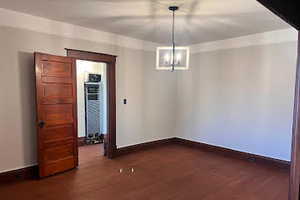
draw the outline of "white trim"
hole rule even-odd
[[[203,43],[192,45],[191,46],[191,53],[207,52],[225,49],[229,49],[245,47],[252,46],[260,45],[275,44],[286,42],[293,42],[298,40],[298,33],[296,29],[290,28],[289,29],[285,29],[267,32],[256,34],[246,36],[223,40],[211,42]]]
[[[25,165],[21,167],[14,168],[0,171],[0,173],[4,173],[12,171],[19,170],[25,168],[36,166],[38,164],[33,164],[29,165]]]
[[[69,38],[86,40],[96,42],[119,46],[128,48],[145,50],[150,51],[155,51],[156,47],[160,45],[156,43],[145,41],[111,33],[88,28],[80,26],[57,21],[18,12],[0,8],[0,26],[24,29],[32,31],[65,37]]]
[[[169,50],[173,48],[174,47],[168,46],[164,46],[162,47],[157,47],[156,50],[156,69],[159,70],[172,70],[172,69],[171,65],[170,67],[160,67],[159,64],[159,51],[165,49]],[[189,68],[190,51],[190,48],[189,47],[179,46],[177,47],[175,47],[175,49],[182,50],[186,50],[187,55],[186,60],[186,66],[182,67],[175,67],[175,70],[188,70]]]

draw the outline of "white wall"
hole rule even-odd
[[[122,66],[117,67],[117,83],[118,87],[117,92],[117,98],[118,102],[117,107],[117,118],[118,122],[117,127],[117,143],[119,147],[121,147],[159,139],[173,137],[176,109],[176,105],[173,100],[176,99],[176,75],[168,71],[160,72],[155,69],[155,52],[151,52],[131,51],[125,50],[120,53],[125,55],[122,60]],[[127,105],[122,104],[124,96],[127,98]],[[121,118],[120,116],[125,116]]]
[[[92,73],[93,74],[98,74],[102,76],[102,82],[105,89],[106,87],[106,64],[104,63],[94,62],[81,60],[77,60],[76,64],[77,80],[77,110],[78,116],[77,114],[78,122],[78,137],[85,137],[86,133],[85,118],[85,99],[84,88],[84,84],[87,80],[87,78],[88,74]],[[101,125],[105,125],[104,126],[101,133],[107,133],[106,126],[107,118],[107,114],[106,110],[107,106],[106,101],[101,106],[101,112],[104,112],[103,113],[104,118],[102,118]],[[105,94],[104,99],[106,99],[106,95]]]
[[[210,44],[198,45],[191,57],[191,63],[190,70],[178,73],[178,106],[178,111],[176,124],[177,136],[182,138],[260,155],[285,160],[290,160],[290,156],[293,108],[293,102],[295,78],[297,43],[297,34],[292,32],[285,35],[285,41],[279,40],[278,33],[270,34],[260,34],[260,38],[266,38],[271,41],[261,43],[257,40],[253,40],[254,44],[250,42],[252,38],[257,36],[233,39],[229,41],[223,41]]]
[[[147,51],[143,50],[144,46],[148,47],[152,45],[144,42],[135,42],[132,38],[131,43],[123,42],[126,39],[122,39],[119,45],[115,45],[121,40],[116,36],[112,35],[110,42],[108,37],[106,42],[91,41],[78,36],[79,32],[74,32],[74,38],[71,31],[64,30],[70,34],[66,36],[55,33],[47,34],[41,31],[26,30],[23,27],[19,28],[14,27],[21,23],[23,17],[29,26],[34,23],[35,17],[30,16],[29,20],[21,14],[21,17],[13,14],[14,19],[10,23],[4,25],[0,19],[0,58],[1,62],[0,73],[0,123],[0,164],[0,172],[16,169],[36,164],[37,160],[35,121],[35,80],[33,52],[37,51],[57,55],[66,55],[64,48],[78,49],[117,55],[116,75],[117,87],[117,147],[124,146],[160,139],[172,137],[174,130],[173,124],[174,106],[171,102],[175,98],[176,88],[174,84],[176,77],[170,73],[160,73],[155,70],[155,51]],[[59,30],[55,22],[47,21],[47,31],[51,26],[55,31]],[[128,99],[128,105],[122,104],[124,98]],[[83,30],[83,37],[90,32]],[[0,8],[0,14],[3,20],[3,14]],[[38,23],[42,26],[44,20],[40,19],[43,21]],[[121,47],[125,43],[127,47]]]

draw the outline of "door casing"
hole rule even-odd
[[[99,53],[87,51],[71,49],[66,48],[67,53],[67,57],[73,58],[74,65],[76,68],[76,60],[84,60],[98,62],[107,63],[107,88],[108,116],[108,129],[105,141],[106,141],[105,155],[111,159],[115,157],[117,153],[116,138],[116,76],[116,60],[117,56]]]

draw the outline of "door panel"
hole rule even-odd
[[[42,76],[47,76],[47,77],[51,76],[55,77],[72,78],[72,63],[65,63],[60,61],[58,62],[54,60],[52,61],[42,61]]]
[[[60,126],[62,127],[56,126],[53,128],[50,127],[46,130],[42,132],[43,135],[41,136],[45,142],[49,142],[53,141],[60,140],[63,138],[67,139],[68,138],[74,139],[73,138],[73,131],[74,129],[72,125],[67,125],[69,126]]]
[[[73,96],[73,92],[72,85],[53,84],[45,84],[43,85],[44,93],[44,97],[71,97]]]
[[[41,115],[43,117],[43,121],[46,122],[46,126],[48,127],[49,126],[65,124],[71,124],[74,122],[73,117],[74,117],[73,108],[72,104],[65,104],[61,103],[63,104],[59,104],[53,105],[52,104],[46,105],[41,105],[41,110],[42,108],[43,112]]]
[[[63,159],[58,160],[53,162],[47,162],[47,166],[46,164],[43,168],[43,173],[47,176],[55,174],[69,170],[74,168],[75,165],[76,167],[76,163],[73,157],[73,156],[71,157],[67,157]],[[46,177],[44,176],[43,176],[41,177]]]
[[[46,149],[45,155],[43,159],[47,162],[55,161],[69,157],[71,157],[74,155],[73,142],[72,140],[69,144],[62,143],[64,144],[57,145],[55,142],[44,145],[46,146],[45,150]]]
[[[69,78],[65,79],[67,78],[55,77],[51,77],[47,76],[49,77],[42,77],[42,81],[45,83],[69,83],[71,84],[73,80]]]
[[[71,98],[55,97],[57,98],[43,98],[39,101],[41,101],[41,104],[47,105],[48,104],[72,104],[73,102],[73,97]]]
[[[71,58],[38,53],[35,53],[36,80],[37,96],[37,119],[38,141],[39,174],[42,177],[48,176],[71,169],[75,168],[78,164],[77,135],[77,123],[76,100],[76,76],[74,60]]]

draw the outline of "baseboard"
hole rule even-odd
[[[288,161],[281,160],[262,156],[244,152],[234,150],[222,147],[207,144],[199,142],[192,141],[180,138],[175,138],[174,141],[175,143],[191,147],[198,148],[204,151],[212,152],[224,155],[225,156],[235,157],[236,158],[246,160],[253,162],[261,163],[270,165],[275,166],[286,169],[290,167],[290,162]]]
[[[183,145],[194,148],[197,148],[203,151],[217,153],[222,155],[250,161],[275,166],[286,169],[290,167],[290,162],[272,158],[262,156],[243,152],[238,151],[222,147],[207,144],[199,142],[192,141],[180,138],[170,138],[149,142],[139,144],[120,148],[118,148],[116,156],[119,156],[135,152],[154,148],[162,146],[168,144],[178,144]],[[34,179],[38,177],[38,166],[36,165],[34,166],[28,167],[16,170],[0,173],[0,184],[21,180]]]
[[[222,147],[207,144],[199,142],[192,141],[175,137],[177,138],[172,138],[160,140],[144,143],[139,144],[126,147],[118,148],[117,151],[117,156],[119,156],[143,150],[145,150],[161,146],[167,144],[177,144],[184,145],[190,147],[197,148],[203,151],[211,152],[221,154],[225,156],[228,156],[253,162],[259,163],[266,164],[279,167],[280,168],[288,169],[290,166],[290,162],[288,161],[281,160],[262,156],[244,152],[234,150]]]
[[[139,144],[125,147],[119,148],[118,147],[116,156],[119,156],[135,152],[149,149],[157,147],[168,144],[172,144],[175,143],[175,138],[167,138],[169,139],[165,139],[153,141]]]
[[[38,176],[38,166],[36,165],[34,166],[32,166],[19,169],[6,172],[0,173],[0,184],[7,184],[7,183],[21,180],[34,179],[36,179]]]
[[[79,147],[82,146],[86,145],[85,138],[87,137],[78,137],[78,145]]]

